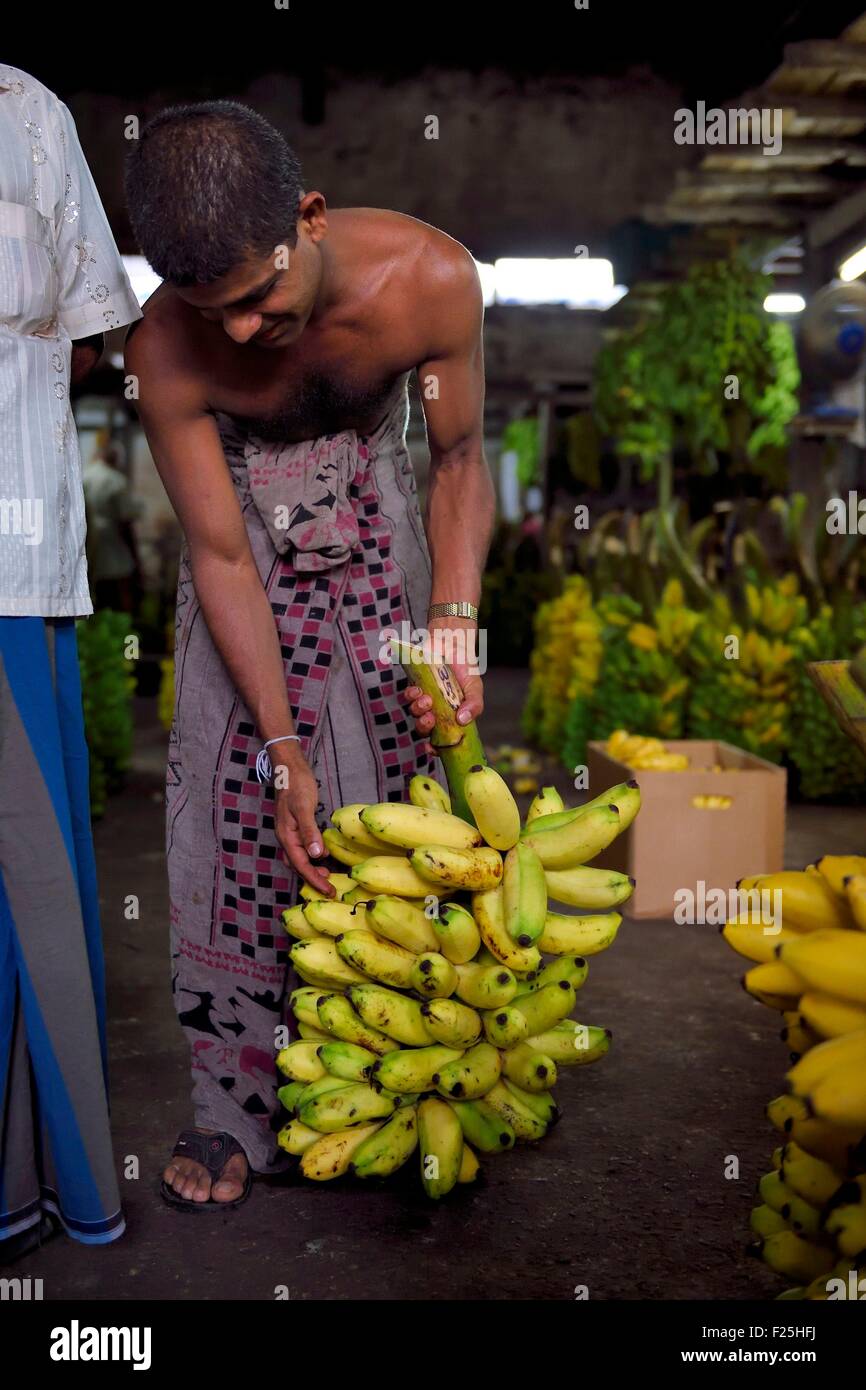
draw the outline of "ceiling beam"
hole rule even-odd
[[[866,78],[866,44],[860,44],[829,40],[808,40],[784,45],[782,66],[792,68],[817,68],[841,71],[847,76],[857,75]]]
[[[790,208],[774,203],[716,203],[705,205],[693,205],[668,202],[664,204],[649,205],[644,210],[644,215],[649,222],[662,223],[680,222],[698,225],[715,224],[755,225],[774,229],[796,227],[806,221],[803,209]]]
[[[757,106],[794,112],[799,117],[820,120],[862,120],[866,125],[866,99],[859,95],[849,96],[843,92],[827,94],[801,93],[789,90],[775,90],[768,84],[744,95],[740,104],[747,107]],[[734,106],[732,102],[726,105]]]
[[[713,169],[730,168],[731,161],[736,161],[738,165],[748,164],[751,168],[771,171],[790,167],[817,169],[836,162],[844,162],[853,167],[866,167],[866,145],[843,139],[815,139],[787,135],[784,139],[781,151],[775,155],[765,155],[760,146],[737,145],[718,146],[712,154],[705,155],[702,167]]]
[[[866,218],[866,189],[861,189],[813,217],[808,223],[807,238],[810,247],[817,249],[834,241],[864,222]]]
[[[676,195],[695,196],[710,192],[732,196],[836,196],[846,188],[841,181],[821,172],[801,171],[794,169],[775,171],[771,168],[754,170],[711,170],[700,168],[696,170],[679,171],[676,180]]]

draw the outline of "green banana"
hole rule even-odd
[[[600,1059],[609,1049],[612,1033],[607,1029],[564,1021],[552,1028],[539,1034],[527,1037],[526,1042],[528,1046],[551,1057],[558,1066],[585,1065]]]
[[[578,908],[585,912],[596,911],[607,911],[618,906],[628,899],[634,891],[635,879],[625,874],[584,864],[568,869],[546,869],[545,874],[549,898],[555,901]],[[586,950],[575,943],[565,949],[579,949],[586,955]],[[542,950],[552,949],[541,945]]]
[[[550,1128],[560,1119],[560,1112],[550,1091],[536,1092],[529,1092],[518,1086],[509,1078],[503,1074],[502,1079],[504,1086],[519,1101],[533,1112],[543,1122]]]
[[[576,1005],[576,995],[574,989],[568,980],[562,979],[555,983],[547,985],[536,991],[515,998],[512,1007],[522,1013],[526,1021],[528,1035],[535,1035],[543,1033],[568,1016]]]
[[[518,991],[518,983],[513,973],[506,967],[500,964],[490,966],[474,963],[456,966],[457,982],[455,993],[465,1003],[476,1009],[494,1009],[508,1004]]]
[[[295,1103],[295,1111],[299,1116],[301,1108],[321,1095],[325,1095],[332,1092],[346,1088],[350,1084],[341,1078],[327,1074],[314,1082],[309,1083],[297,1097]]]
[[[298,1023],[308,1025],[317,1028],[321,1026],[318,1016],[317,1007],[317,1001],[323,996],[323,990],[315,987],[305,986],[294,990],[289,994],[289,1003]]]
[[[396,1045],[393,1039],[366,1024],[345,996],[331,994],[322,996],[319,1006],[319,1018],[322,1026],[328,1033],[341,1040],[367,1048],[380,1056],[388,1054],[395,1050]]]
[[[399,1109],[391,1118],[356,1150],[349,1166],[359,1178],[383,1178],[389,1176],[403,1165],[417,1148],[418,1140],[417,1109],[413,1106]]]
[[[532,846],[525,842],[520,842],[506,853],[502,885],[504,922],[509,935],[521,948],[531,946],[543,933],[547,909],[547,886],[541,861]]]
[[[370,1050],[353,1043],[336,1040],[318,1046],[318,1056],[326,1072],[352,1082],[368,1081],[377,1054]]]
[[[502,1066],[499,1051],[488,1043],[480,1043],[463,1053],[461,1057],[441,1068],[432,1078],[440,1094],[449,1098],[464,1099],[478,1099],[484,1096],[499,1078]]]
[[[535,993],[547,986],[566,980],[574,990],[581,988],[587,978],[589,966],[585,958],[574,954],[567,954],[561,956],[543,968],[534,978],[519,982],[516,991],[517,997],[530,993]]]
[[[484,1034],[487,1041],[498,1048],[507,1049],[526,1039],[529,1034],[525,1015],[510,1004],[494,1011],[484,1011],[481,1016]]]
[[[343,1085],[340,1089],[320,1094],[298,1106],[298,1117],[302,1123],[323,1133],[332,1133],[389,1116],[394,1112],[394,1105],[392,1101],[367,1083]]]
[[[290,1112],[294,1111],[299,1097],[310,1083],[303,1081],[292,1081],[278,1088],[277,1097],[283,1107]]]
[[[547,1131],[549,1125],[544,1121],[512,1091],[508,1090],[500,1080],[486,1093],[483,1104],[489,1105],[512,1128],[517,1139],[536,1140],[543,1138]]]
[[[541,952],[536,946],[520,947],[512,939],[506,927],[502,888],[497,888],[490,891],[475,893],[473,897],[473,913],[485,946],[494,957],[518,974],[537,970],[541,964]]]
[[[556,1084],[557,1070],[555,1062],[547,1055],[529,1046],[525,1043],[521,1043],[502,1052],[501,1056],[503,1077],[511,1081],[523,1091],[537,1093],[549,1091]]]
[[[511,1126],[491,1107],[483,1100],[463,1102],[448,1101],[458,1118],[465,1139],[481,1152],[489,1154],[499,1153],[511,1148],[515,1142],[515,1133]]]
[[[534,850],[545,870],[569,870],[594,858],[611,844],[622,829],[620,811],[614,803],[579,809],[572,820],[556,829],[544,829],[539,819],[522,832],[521,842]]]
[[[379,1060],[374,1067],[373,1078],[376,1085],[400,1092],[422,1092],[433,1088],[433,1076],[449,1063],[462,1055],[460,1050],[437,1044],[419,1048],[393,1052]]]

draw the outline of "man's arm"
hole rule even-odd
[[[154,460],[187,540],[195,590],[212,639],[264,742],[294,733],[274,615],[257,570],[215,423],[205,408],[201,386],[181,362],[173,361],[171,346],[146,323],[127,341],[126,366],[139,380],[139,412]],[[331,895],[325,872],[310,863],[309,856],[322,854],[322,840],[314,820],[318,796],[316,781],[297,742],[280,742],[270,750],[272,763],[288,768],[288,789],[275,788],[277,835],[291,864],[310,884]]]
[[[467,601],[479,605],[481,581],[495,519],[495,492],[483,449],[483,417],[484,385],[482,336],[483,302],[477,271],[468,251],[452,242],[438,269],[430,298],[430,347],[417,372],[427,427],[430,456],[430,476],[425,523],[432,563],[431,604]],[[472,662],[454,662],[455,671],[464,688],[465,699],[457,717],[462,724],[479,715],[484,707],[480,674],[472,674]],[[433,728],[428,696],[413,700],[411,707],[420,733]],[[475,623],[465,618],[430,619],[427,627],[474,632]]]
[[[100,360],[104,349],[104,335],[100,333],[80,340],[73,341],[71,347],[70,381],[73,386],[78,384],[85,379],[96,367]]]

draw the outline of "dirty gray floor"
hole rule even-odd
[[[745,1253],[755,1182],[769,1167],[774,1135],[763,1115],[764,1103],[781,1090],[786,1053],[778,1037],[780,1018],[747,998],[738,983],[743,967],[711,927],[679,927],[670,922],[625,924],[613,949],[595,959],[581,997],[581,1021],[609,1026],[615,1034],[611,1054],[598,1065],[566,1072],[557,1090],[564,1116],[545,1141],[484,1162],[484,1183],[460,1190],[435,1208],[423,1195],[414,1168],[381,1188],[258,1184],[245,1208],[224,1216],[178,1216],[159,1201],[156,1177],[177,1131],[190,1121],[185,1049],[171,1006],[166,934],[166,891],[162,851],[162,735],[149,702],[141,711],[135,764],[125,792],[114,799],[96,833],[110,992],[110,1040],[116,1153],[121,1174],[129,1156],[139,1159],[140,1177],[121,1180],[128,1223],[126,1238],[106,1248],[87,1249],[60,1238],[27,1259],[20,1273],[43,1278],[45,1299],[273,1299],[279,1285],[294,1299],[574,1299],[576,1286],[586,1285],[592,1299],[676,1299],[773,1297],[782,1282]],[[866,844],[866,810],[795,807],[790,811],[787,860],[797,868],[824,851],[851,852]],[[488,675],[484,734],[487,745],[516,741],[526,673],[501,671]],[[140,921],[124,920],[124,898],[135,892],[141,901]],[[724,1178],[728,1156],[739,1159],[739,1180]]]

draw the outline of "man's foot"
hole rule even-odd
[[[248,1187],[249,1165],[245,1153],[234,1151],[226,1160],[217,1173],[212,1174],[205,1165],[194,1158],[177,1152],[173,1155],[163,1173],[164,1184],[182,1200],[194,1203],[214,1203],[221,1204],[238,1202],[245,1194]],[[207,1137],[218,1132],[198,1129],[191,1133]],[[183,1134],[179,1139],[176,1149],[186,1147]],[[214,1145],[217,1152],[220,1145]],[[229,1136],[221,1136],[224,1141]]]

